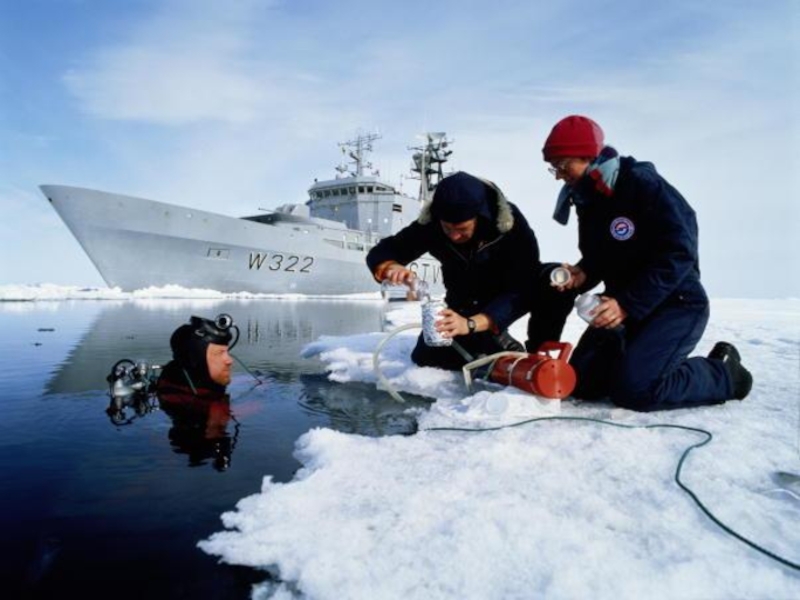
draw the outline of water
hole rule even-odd
[[[0,397],[3,409],[0,443],[0,515],[3,597],[247,598],[252,584],[265,578],[264,572],[219,564],[196,547],[196,542],[223,528],[218,517],[242,498],[259,491],[264,475],[283,482],[291,479],[299,465],[292,455],[295,440],[313,426],[369,435],[411,434],[415,429],[414,419],[387,395],[366,384],[336,384],[328,381],[319,360],[300,358],[301,348],[321,335],[343,335],[382,330],[385,306],[381,302],[293,301],[150,301],[74,301],[38,303],[0,303],[0,322],[4,343],[0,351]],[[233,353],[251,369],[263,373],[261,386],[238,365],[230,387],[233,418],[211,436],[157,409],[139,416],[129,409],[125,425],[114,425],[105,411],[110,402],[105,377],[118,358],[143,359],[162,365],[170,359],[169,335],[192,314],[210,317],[222,312],[233,315],[243,334]],[[410,405],[425,405],[419,398]]]

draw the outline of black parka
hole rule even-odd
[[[487,205],[482,213],[492,217],[479,216],[477,228],[472,240],[464,244],[454,244],[444,233],[439,221],[431,216],[431,204],[436,202],[436,195],[432,203],[424,206],[418,219],[394,235],[383,239],[368,253],[366,263],[372,273],[385,261],[390,260],[406,265],[428,252],[441,263],[443,282],[447,292],[445,300],[449,308],[466,317],[484,312],[500,330],[505,329],[530,310],[530,296],[535,275],[541,266],[537,241],[533,231],[518,208],[508,201],[499,189],[491,183],[480,180],[487,189]]]

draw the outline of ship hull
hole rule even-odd
[[[127,291],[173,284],[188,288],[212,289],[228,293],[244,292],[274,294],[341,295],[377,292],[378,288],[365,263],[367,247],[355,241],[357,232],[322,228],[311,225],[273,225],[145,199],[93,190],[57,185],[45,185],[40,188],[76,238],[107,284]],[[430,257],[423,257],[410,266],[438,292],[442,292],[440,264]]]

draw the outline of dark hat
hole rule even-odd
[[[482,216],[491,220],[490,201],[496,193],[483,181],[465,172],[458,172],[445,178],[437,185],[430,208],[431,216],[441,221],[449,223],[462,223],[478,216]]]
[[[208,345],[212,343],[222,345],[228,345],[231,341],[233,336],[230,330],[233,323],[231,318],[227,315],[220,315],[215,321],[195,316],[190,317],[190,323],[182,325],[175,330],[170,339],[170,344],[175,361],[194,374],[206,379],[209,377],[206,357]]]
[[[573,115],[560,120],[553,128],[546,140],[543,149],[544,161],[549,162],[562,158],[580,158],[587,157],[594,158],[598,156],[604,145],[604,135],[602,130],[596,122],[584,116]]]

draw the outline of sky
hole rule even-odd
[[[401,178],[409,172],[411,147],[424,131],[445,131],[454,141],[451,167],[494,180],[525,214],[537,234],[544,260],[577,261],[575,222],[564,228],[550,219],[559,186],[547,172],[540,150],[553,124],[568,114],[585,114],[602,124],[608,142],[623,154],[650,161],[689,200],[699,216],[702,277],[712,297],[800,297],[800,280],[791,274],[798,259],[800,161],[799,90],[800,6],[795,0],[682,0],[658,3],[617,0],[610,2],[453,1],[425,2],[213,0],[0,0],[0,260],[0,284],[104,285],[88,258],[38,190],[39,184],[64,184],[105,190],[240,216],[306,199],[312,180],[332,178],[341,156],[337,145],[361,132],[380,132],[372,160],[390,182],[414,194],[414,182]]]
[[[720,521],[753,543],[800,566],[800,431],[798,421],[800,300],[721,300],[697,353],[706,354],[716,339],[727,339],[738,346],[757,383],[747,399],[707,407],[639,414],[602,401],[544,400],[515,389],[478,386],[469,393],[459,373],[413,366],[409,357],[418,331],[400,331],[381,348],[378,364],[394,393],[423,395],[433,401],[428,409],[415,408],[420,430],[414,435],[373,438],[316,427],[297,439],[295,455],[302,464],[292,481],[279,484],[266,475],[261,488],[223,514],[220,531],[199,542],[200,549],[228,563],[270,570],[279,580],[255,585],[252,598],[385,599],[594,598],[598,599],[681,598],[724,600],[731,598],[797,598],[800,573],[768,558],[728,534],[708,519],[672,479],[685,449],[707,440],[706,435],[676,427],[700,428],[714,436],[710,443],[692,450],[683,464],[681,480]],[[304,348],[304,357],[319,357],[335,382],[377,382],[372,357],[385,332],[346,336],[323,336]],[[542,421],[486,432],[438,431],[434,428],[496,428],[542,417],[597,418],[613,425],[581,421]],[[419,305],[411,302],[390,314],[390,331],[419,320]],[[573,317],[567,324],[564,338],[575,342],[585,325]],[[518,321],[510,332],[524,336],[524,321]]]

